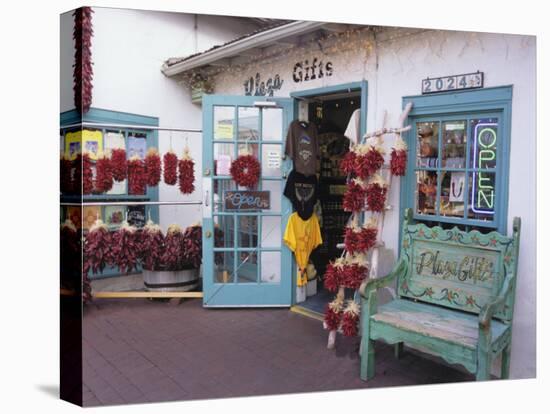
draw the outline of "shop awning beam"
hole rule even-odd
[[[303,34],[323,27],[326,23],[322,22],[296,21],[261,32],[228,44],[205,52],[193,57],[171,65],[164,63],[161,69],[164,74],[169,77],[174,76],[193,69],[213,64],[218,61],[225,58],[229,58],[241,55],[246,51],[257,48],[261,48],[277,42],[281,42],[286,38]]]

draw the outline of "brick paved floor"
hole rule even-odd
[[[97,300],[85,309],[83,325],[83,343],[84,405],[88,406],[277,394],[466,381],[474,380],[473,376],[438,361],[408,351],[399,362],[393,358],[393,348],[382,343],[376,343],[376,377],[367,383],[359,379],[358,339],[338,336],[336,350],[326,350],[327,333],[323,330],[320,322],[291,312],[287,309],[203,309],[201,300],[189,300],[178,305],[165,302],[136,299],[119,300]]]

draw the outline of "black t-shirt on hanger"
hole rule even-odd
[[[285,185],[284,194],[291,202],[295,211],[296,211],[302,220],[307,220],[312,216],[314,208],[318,198],[318,181],[316,175],[306,176],[294,170],[289,175]]]

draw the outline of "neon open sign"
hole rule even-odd
[[[480,123],[475,126],[474,133],[475,138],[474,147],[474,167],[481,169],[493,168],[495,166],[497,142],[497,123]],[[476,172],[474,175],[471,198],[471,210],[478,214],[494,215],[495,191],[495,186],[494,173],[486,172]]]

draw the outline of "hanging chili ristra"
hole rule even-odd
[[[380,175],[376,174],[369,180],[366,191],[367,202],[368,210],[375,212],[380,212],[384,211],[387,192],[387,183]]]
[[[144,269],[153,271],[156,270],[163,270],[161,267],[163,251],[164,251],[164,236],[159,225],[156,224],[149,220],[142,230],[141,235],[140,248],[141,246],[141,259]]]
[[[342,315],[343,301],[338,296],[326,306],[324,320],[327,330],[337,330],[340,324],[341,319]]]
[[[145,159],[146,182],[147,186],[153,187],[157,186],[160,181],[161,177],[161,160],[157,149],[152,147],[148,149]]]
[[[116,148],[111,150],[111,167],[114,181],[121,182],[125,180],[127,176],[127,164],[126,153],[125,149]]]
[[[336,260],[329,262],[326,268],[323,280],[323,284],[325,289],[332,292],[336,292],[341,284],[343,277],[343,268],[344,264],[343,262],[343,258],[337,258]]]
[[[83,174],[82,167],[83,169],[82,154],[78,153],[72,162],[72,166],[71,170],[73,179],[72,180],[72,193],[76,195],[82,195],[82,189],[83,185],[82,180],[82,172]]]
[[[111,248],[111,236],[106,225],[99,219],[97,219],[88,232],[85,238],[83,249],[83,268],[86,275],[89,271],[96,273],[103,271],[105,267],[113,264],[113,258]]]
[[[195,268],[199,268],[202,261],[202,227],[198,224],[196,225],[190,226],[185,230],[183,240],[183,256],[185,263],[194,267]]]
[[[127,221],[124,221],[120,227],[111,235],[112,254],[114,263],[119,269],[121,273],[127,273],[133,270],[137,270],[137,255],[139,249],[137,245],[136,234],[136,229],[134,226],[130,226]]]
[[[183,264],[183,233],[181,228],[178,224],[173,224],[168,227],[164,245],[164,251],[162,257],[162,262],[165,270],[180,270]]]
[[[359,236],[361,229],[357,223],[357,215],[354,216],[350,224],[345,227],[344,238],[344,243],[346,252],[352,253],[356,252],[360,250],[359,240]]]
[[[86,151],[82,155],[82,193],[86,195],[91,194],[93,190],[93,181],[92,162],[90,156]]]
[[[146,186],[145,165],[144,161],[138,156],[136,155],[129,159],[127,163],[128,183],[128,194],[133,195],[142,195],[146,193]]]
[[[74,27],[73,31],[74,47],[74,58],[73,85],[75,106],[79,113],[83,114],[89,111],[92,100],[92,88],[93,70],[91,40],[93,35],[92,16],[93,11],[91,7],[80,7],[74,11]]]
[[[392,148],[391,155],[390,163],[391,173],[396,176],[404,176],[406,172],[407,158],[407,146],[406,142],[402,139],[400,133],[397,137],[394,147]]]
[[[108,156],[101,151],[100,150],[96,163],[96,170],[95,185],[94,192],[100,193],[104,193],[110,191],[113,186],[113,177],[110,158],[106,157]]]
[[[165,184],[170,185],[175,185],[177,181],[178,158],[175,153],[170,150],[164,154],[163,159],[163,176]]]
[[[384,153],[383,149],[381,145],[368,145],[363,148],[362,152],[356,159],[356,173],[360,178],[364,179],[368,178],[374,174],[383,166],[384,160],[383,153]]]
[[[62,194],[69,194],[73,193],[73,185],[72,172],[73,164],[71,160],[64,154],[60,159],[60,189]]]
[[[347,305],[343,312],[342,321],[342,331],[344,335],[350,337],[357,336],[358,330],[360,310],[359,306],[356,302],[352,300],[348,300]]]
[[[350,151],[346,153],[346,154],[340,163],[340,170],[345,174],[343,175],[348,175],[355,174],[356,158],[356,154],[354,150],[350,148]]]
[[[345,211],[358,212],[362,211],[365,206],[365,201],[366,191],[364,182],[360,179],[354,178],[347,184],[346,189],[343,200],[343,206]]]
[[[184,194],[189,194],[193,192],[195,188],[194,183],[195,178],[194,175],[194,162],[190,155],[188,147],[186,147],[184,151],[183,157],[179,160],[178,165],[179,174],[178,178],[180,191]]]
[[[376,245],[378,231],[376,219],[372,217],[367,224],[362,227],[359,233],[358,242],[358,250],[364,252],[372,248]]]

